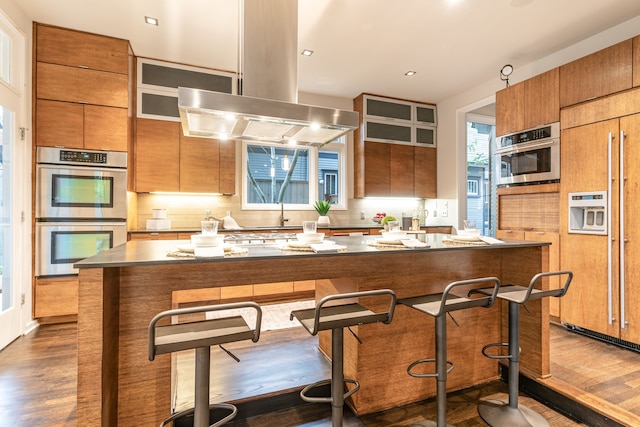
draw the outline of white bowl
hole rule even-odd
[[[386,239],[394,240],[398,240],[406,238],[407,234],[405,231],[384,231],[380,234]]]
[[[476,229],[461,229],[457,231],[457,235],[468,237],[477,237],[481,234],[480,230]]]
[[[223,236],[205,234],[207,235],[199,234],[191,235],[191,244],[195,247],[218,246],[222,245],[223,241]]]
[[[315,243],[320,243],[324,240],[325,233],[297,233],[296,235],[299,242],[304,243],[312,244]]]

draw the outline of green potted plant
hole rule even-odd
[[[329,218],[327,214],[331,206],[329,202],[325,200],[320,200],[315,202],[314,207],[316,211],[319,215],[318,221],[318,225],[322,225],[326,226],[330,224]]]

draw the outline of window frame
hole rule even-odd
[[[337,142],[333,142],[322,147],[310,146],[285,146],[292,149],[297,148],[309,150],[309,204],[294,204],[286,203],[286,208],[290,210],[307,210],[311,211],[315,210],[314,205],[320,196],[318,193],[319,181],[319,151],[332,151],[338,153],[338,182],[337,186],[339,193],[338,203],[332,204],[331,209],[340,210],[346,209],[346,190],[347,172],[346,168],[347,146],[346,138],[343,136]],[[267,210],[280,210],[280,204],[274,203],[249,203],[247,200],[247,145],[273,146],[283,148],[282,144],[257,141],[242,140],[241,143],[242,150],[241,157],[241,178],[242,210],[254,211]]]

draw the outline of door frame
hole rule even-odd
[[[31,237],[31,190],[32,186],[31,169],[32,146],[28,123],[30,102],[30,84],[27,59],[31,50],[28,44],[29,37],[14,24],[4,11],[0,9],[0,28],[12,41],[10,64],[10,84],[0,78],[0,104],[13,112],[11,127],[11,187],[9,215],[9,232],[6,238],[10,239],[12,256],[10,261],[11,287],[11,307],[0,314],[0,350],[36,324],[31,319],[32,248]]]

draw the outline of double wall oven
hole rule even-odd
[[[547,125],[512,134],[505,135],[497,138],[496,157],[496,170],[497,184],[501,186],[531,184],[550,182],[558,182],[560,178],[560,127],[558,121]]]
[[[78,150],[53,147],[37,147],[36,182],[36,259],[35,272],[37,277],[46,277],[78,274],[73,267],[73,263],[126,242],[126,224],[127,154],[123,152],[113,152],[89,150]]]

